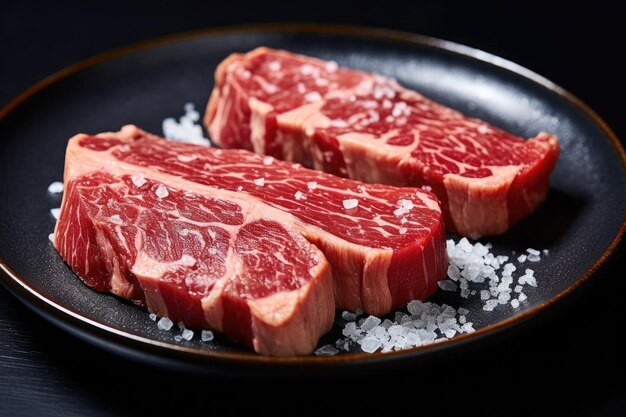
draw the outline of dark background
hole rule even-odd
[[[411,414],[424,414],[428,408],[444,415],[473,410],[485,415],[544,415],[626,415],[626,320],[624,251],[621,247],[608,265],[573,295],[538,319],[477,345],[385,374],[364,375],[341,378],[274,380],[272,375],[256,381],[183,375],[132,362],[92,347],[52,327],[13,298],[4,288],[0,286],[0,415],[29,415],[214,414],[223,408],[238,413],[248,408],[264,413],[269,411],[296,414],[318,411],[323,415],[391,414],[396,407],[407,408]],[[300,21],[360,24],[404,30],[447,39],[485,50],[525,66],[569,90],[595,109],[620,137],[626,137],[624,58],[626,35],[624,16],[614,7],[595,1],[580,6],[554,7],[546,3],[492,3],[432,1],[387,1],[342,3],[337,1],[219,1],[136,2],[112,0],[104,2],[50,2],[16,1],[0,5],[0,105],[5,105],[16,95],[40,79],[75,62],[113,48],[162,35],[214,26],[261,22]]]

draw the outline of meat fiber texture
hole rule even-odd
[[[340,176],[366,182],[406,186],[429,186],[441,201],[447,228],[462,235],[498,235],[535,210],[547,196],[549,175],[557,162],[559,146],[556,136],[542,132],[532,139],[525,140],[439,104],[382,76],[338,67],[336,63],[262,47],[245,54],[232,54],[219,65],[215,74],[215,84],[205,115],[205,123],[213,140],[224,148],[241,148],[295,162]]]
[[[171,142],[127,125],[120,132],[73,136],[67,147],[64,179],[66,188],[53,243],[63,258],[86,284],[146,306],[152,312],[195,328],[208,328],[223,332],[231,339],[245,343],[259,353],[276,355],[312,353],[320,336],[330,329],[336,308],[354,310],[359,307],[372,314],[383,314],[414,299],[424,299],[435,291],[447,268],[443,220],[436,195],[416,189],[363,184],[242,150],[223,150],[184,143]]]

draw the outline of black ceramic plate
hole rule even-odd
[[[607,126],[580,101],[545,79],[521,67],[481,51],[438,40],[408,34],[360,28],[294,25],[274,27],[251,27],[195,33],[144,44],[90,59],[55,75],[23,94],[2,110],[0,132],[0,252],[3,283],[25,303],[56,324],[81,337],[106,348],[159,363],[174,363],[219,370],[238,365],[250,368],[261,366],[322,368],[387,363],[423,358],[433,351],[451,348],[530,318],[586,280],[613,250],[622,234],[625,204],[624,152]],[[215,66],[232,51],[247,51],[263,44],[336,61],[343,65],[384,74],[445,104],[528,138],[543,130],[558,134],[563,151],[551,179],[550,196],[539,210],[504,236],[493,240],[495,253],[508,254],[531,247],[550,250],[550,254],[534,266],[540,287],[527,291],[529,299],[517,310],[505,305],[490,313],[482,312],[480,298],[463,299],[450,293],[436,293],[435,300],[470,309],[468,316],[479,331],[432,346],[387,354],[348,353],[330,357],[268,358],[255,354],[218,336],[213,343],[205,344],[196,339],[176,344],[172,333],[158,331],[146,312],[113,296],[98,293],[85,286],[61,260],[47,238],[54,225],[49,209],[60,205],[60,198],[46,194],[49,183],[62,178],[66,140],[76,133],[115,130],[129,122],[160,134],[163,118],[181,115],[183,103],[192,102],[202,111],[211,90]],[[334,342],[341,332],[338,324],[320,343]]]

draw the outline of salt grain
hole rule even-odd
[[[253,180],[253,182],[256,186],[263,187],[265,183],[265,178],[261,177]]]
[[[178,121],[174,118],[167,118],[163,120],[162,125],[163,134],[168,140],[191,143],[208,146],[210,143],[209,139],[205,138],[202,130],[202,126],[196,123],[199,121],[200,115],[195,109],[194,103],[186,103],[184,106],[185,113]]]
[[[486,311],[493,311],[493,310],[499,303],[499,301],[494,299],[489,299],[483,306],[483,310]]]
[[[190,340],[193,338],[194,334],[194,333],[192,330],[186,329],[182,331],[182,338],[189,341]]]
[[[147,182],[144,177],[143,174],[139,173],[135,174],[133,174],[130,178],[132,182],[135,186],[139,188],[141,187]]]
[[[322,356],[331,356],[335,355],[340,352],[339,351],[336,347],[331,344],[328,344],[321,347],[314,352],[315,355]]]
[[[167,197],[169,194],[167,187],[162,184],[160,184],[157,188],[155,192],[156,196],[162,199]]]
[[[445,291],[452,292],[456,291],[458,287],[457,286],[453,281],[449,280],[443,280],[438,282],[438,287]]]
[[[341,313],[343,319],[347,321],[355,321],[357,317],[356,314],[353,313],[348,311],[343,311],[342,314]]]
[[[381,319],[375,316],[370,315],[366,318],[361,326],[360,326],[362,330],[367,332],[376,326],[377,326],[381,323]]]
[[[343,201],[343,205],[344,209],[348,210],[353,209],[357,207],[359,203],[357,199],[346,199],[344,200]]]
[[[201,341],[204,342],[208,342],[213,340],[214,339],[214,335],[212,331],[210,330],[202,330],[201,333]]]
[[[168,331],[172,328],[174,323],[167,317],[162,317],[157,323],[157,327],[159,330]]]
[[[177,342],[181,342],[182,340],[182,336],[180,335],[176,335],[175,334],[174,339]]]
[[[63,182],[55,181],[48,186],[48,192],[52,194],[55,194],[62,193],[64,189],[64,185]]]
[[[307,198],[301,191],[298,191],[294,194],[294,198],[297,200],[306,200]]]
[[[271,156],[265,156],[263,159],[263,164],[267,166],[272,165],[274,161],[274,158]]]
[[[379,349],[383,343],[378,339],[369,336],[362,339],[360,345],[361,343],[361,348],[364,352],[368,353],[372,353]]]
[[[48,238],[50,241],[50,242],[54,243],[55,236],[54,233],[50,233],[48,236]]]
[[[157,315],[153,313],[151,313],[150,312],[149,317],[152,321],[156,321],[157,317]]]
[[[60,213],[60,208],[53,208],[51,209],[50,210],[51,214],[54,218],[58,220]]]
[[[518,299],[512,299],[510,303],[513,308],[519,308],[519,306],[520,304]]]

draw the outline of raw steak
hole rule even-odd
[[[147,306],[150,311],[195,328],[213,328],[266,354],[302,354],[312,352],[320,335],[330,329],[336,307],[353,310],[359,307],[373,314],[383,314],[413,299],[423,299],[434,292],[447,267],[443,221],[435,195],[417,189],[363,184],[242,150],[223,150],[164,140],[128,125],[119,132],[74,136],[67,147],[65,174],[66,189],[53,241],[61,256],[88,285]]]
[[[213,140],[223,147],[248,149],[260,154],[296,162],[337,175],[371,183],[430,187],[442,203],[447,228],[463,235],[499,235],[534,210],[545,198],[548,188],[548,178],[557,160],[559,147],[556,137],[543,132],[528,141],[436,103],[413,91],[403,88],[394,81],[377,75],[338,67],[336,63],[266,48],[258,48],[246,54],[233,54],[221,63],[215,72],[215,85],[205,115],[205,123]]]

